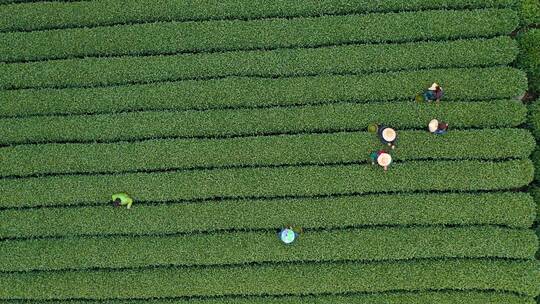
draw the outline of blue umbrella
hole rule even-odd
[[[297,236],[295,232],[291,229],[290,228],[286,228],[281,230],[279,235],[282,242],[286,244],[290,244],[294,242]]]

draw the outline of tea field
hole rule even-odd
[[[520,101],[530,85],[524,66],[534,61],[519,54],[539,38],[537,29],[515,38],[515,31],[522,26],[522,0],[180,0],[86,0],[64,1],[4,0],[0,2],[0,303],[177,303],[181,304],[404,303],[534,303],[540,292],[540,262],[534,258],[539,244],[533,227],[540,197],[530,185],[535,180],[535,135],[540,134],[540,109]],[[398,140],[388,172],[370,163],[369,154],[383,146],[367,126],[376,122],[397,129]],[[441,85],[445,94],[440,103],[415,102],[415,96],[435,82]],[[292,245],[281,244],[276,232],[287,225],[300,225],[304,230]],[[120,192],[130,193],[135,202],[130,209],[113,207],[111,195]],[[434,118],[450,123],[449,133],[440,136],[429,133],[426,124]]]

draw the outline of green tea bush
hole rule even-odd
[[[518,59],[518,66],[527,72],[529,79],[529,86],[533,91],[540,92],[540,29],[534,29],[529,31],[518,37],[519,44],[522,51]]]
[[[424,10],[444,8],[449,9],[503,8],[517,7],[517,0],[411,0],[407,1],[393,0],[381,0],[376,2],[367,0],[304,0],[294,1],[280,0],[276,1],[254,0],[247,2],[240,0],[208,0],[203,2],[194,0],[181,1],[167,0],[133,0],[129,1],[115,0],[95,0],[93,1],[47,1],[23,5],[12,5],[3,7],[0,11],[0,31],[34,30],[73,27],[87,27],[129,23],[139,23],[165,21],[190,21],[220,19],[247,19],[281,17],[300,17],[317,16],[331,14],[353,14],[378,12]],[[0,3],[19,2],[29,2],[34,0],[2,0]]]
[[[409,301],[416,303],[428,303],[451,304],[459,303],[480,304],[490,303],[495,304],[536,304],[536,302],[532,297],[502,292],[474,291],[443,291],[417,292],[404,292],[364,293],[349,293],[346,295],[329,295],[323,294],[299,296],[239,296],[212,298],[203,299],[199,298],[181,299],[183,298],[167,299],[152,299],[152,302],[162,304],[170,303],[181,304],[276,304],[302,304],[306,303],[329,304],[360,304],[364,303],[379,304],[400,304]],[[107,300],[107,303],[117,304],[138,303],[147,303],[148,300]],[[68,300],[72,304],[85,304],[89,301]],[[65,301],[54,301],[47,301],[47,303],[58,304],[65,303]],[[33,304],[41,302],[24,300],[24,303],[29,303]]]
[[[111,144],[60,144],[28,145],[0,148],[0,176],[21,176],[39,174],[72,173],[111,173],[168,169],[212,168],[216,167],[303,164],[323,164],[359,162],[368,162],[370,152],[381,148],[379,140],[372,134],[366,132],[328,134],[306,134],[283,136],[250,137],[230,139],[195,140],[155,140],[129,143],[123,142]],[[426,159],[478,159],[489,160],[511,158],[527,158],[535,147],[535,140],[528,131],[520,129],[488,129],[464,131],[455,130],[444,136],[434,136],[427,131],[399,131],[399,146],[393,153],[394,160],[399,161]],[[75,162],[76,158],[85,160]]]
[[[93,56],[146,55],[169,54],[183,52],[198,52],[307,47],[352,43],[404,42],[422,40],[442,40],[462,38],[491,37],[510,33],[519,24],[519,17],[513,9],[481,9],[468,11],[456,11],[448,10],[357,15],[328,16],[286,19],[242,20],[228,20],[201,22],[179,22],[153,23],[105,27],[25,32],[0,33],[0,61],[9,62]]]
[[[368,125],[374,122],[379,122],[400,129],[408,128],[425,129],[429,121],[436,117],[449,123],[452,128],[496,128],[515,127],[525,123],[527,115],[527,107],[515,100],[495,100],[478,102],[448,102],[435,106],[431,104],[417,104],[413,102],[345,103],[295,107],[281,107],[262,109],[232,109],[201,111],[159,112],[139,112],[118,114],[55,116],[0,119],[0,144],[41,143],[60,141],[91,142],[123,141],[170,137],[188,138],[195,137],[220,137],[254,135],[342,131],[365,131]]]
[[[540,24],[540,2],[537,0],[521,0],[521,10],[520,8],[521,18],[522,22],[525,26],[533,24]]]
[[[297,198],[262,200],[251,199],[237,200],[211,201],[200,204],[174,203],[151,205],[136,202],[132,209],[113,213],[110,205],[79,207],[15,209],[3,210],[0,214],[0,238],[20,238],[50,236],[107,235],[147,235],[204,232],[213,232],[227,230],[250,230],[275,229],[284,225],[295,223],[307,229],[382,226],[401,226],[492,225],[516,228],[529,228],[534,221],[536,204],[529,194],[521,192],[491,192],[493,193],[389,194],[312,198]],[[286,205],[288,212],[275,212]]]
[[[477,161],[417,161],[394,164],[388,172],[371,165],[302,166],[267,168],[244,168],[164,172],[99,175],[80,175],[14,179],[0,179],[0,207],[18,207],[29,206],[90,204],[109,203],[111,194],[123,191],[132,194],[136,201],[196,200],[229,197],[242,198],[288,196],[315,196],[320,195],[377,193],[411,191],[469,191],[511,189],[525,186],[533,180],[534,169],[531,160],[513,160],[499,162]]]
[[[112,237],[108,238],[97,237],[14,241],[0,242],[0,271],[6,272],[19,271],[85,269],[105,268],[110,269],[155,266],[207,266],[278,262],[368,261],[404,260],[430,258],[486,258],[533,259],[538,245],[535,231],[528,229],[524,230],[506,229],[490,227],[440,228],[394,228],[360,229],[329,231],[306,231],[292,247],[284,246],[277,238],[277,229],[265,232],[228,232],[213,234],[196,234],[181,236]]]
[[[510,99],[523,94],[527,89],[527,81],[526,74],[520,70],[507,67],[442,69],[380,73],[361,75],[325,75],[305,77],[277,78],[232,77],[221,79],[146,84],[96,88],[6,90],[0,92],[0,116],[14,116],[56,114],[106,113],[133,110],[175,110],[302,105],[350,101],[358,103],[373,101],[413,100],[416,93],[426,89],[435,81],[441,84],[445,89],[445,101],[471,100]]]
[[[460,291],[481,290],[517,293],[526,296],[535,296],[540,290],[540,279],[538,275],[539,262],[531,260],[525,261],[491,260],[453,260],[432,260],[408,261],[360,264],[356,263],[328,263],[280,264],[228,267],[194,268],[152,268],[141,270],[109,271],[111,270],[26,273],[0,273],[0,284],[11,288],[0,290],[0,299],[19,299],[24,297],[36,300],[60,299],[146,299],[168,297],[218,296],[227,295],[282,295],[361,292],[366,293],[385,292],[398,290],[405,291],[456,290]],[[129,288],[126,287],[125,279],[129,278]]]
[[[460,40],[449,42],[425,42],[401,44],[376,44],[340,46],[310,49],[284,49],[269,51],[242,51],[221,53],[139,57],[97,58],[47,61],[21,64],[6,64],[0,65],[4,72],[0,76],[0,89],[16,89],[25,88],[99,86],[190,79],[200,79],[212,77],[242,76],[284,77],[328,74],[369,73],[374,72],[434,68],[504,65],[513,62],[518,52],[517,43],[508,37],[499,37],[491,39]]]

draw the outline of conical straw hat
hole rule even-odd
[[[428,125],[429,131],[433,133],[434,132],[438,129],[438,125],[439,123],[437,119],[434,119],[430,121]]]
[[[430,90],[436,90],[438,86],[438,84],[437,83],[433,83],[429,89]]]
[[[395,140],[396,138],[396,132],[394,129],[390,128],[385,128],[382,133],[382,135],[383,139],[389,142],[391,142]]]
[[[384,167],[390,165],[392,161],[392,158],[390,154],[386,153],[381,153],[377,159],[377,161],[379,165]]]

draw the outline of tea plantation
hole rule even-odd
[[[540,164],[534,135],[540,135],[540,107],[526,105],[521,99],[538,78],[538,30],[515,32],[524,26],[522,0],[75,0],[70,1],[0,0],[0,303],[76,303],[280,304],[437,303],[534,303],[540,292],[540,262],[534,258],[539,244],[534,228],[540,191],[529,185],[535,180],[534,160]],[[384,146],[367,127],[374,122],[395,128],[399,137],[388,172],[370,162],[370,153]],[[415,96],[436,81],[445,90],[441,102],[415,102]],[[293,245],[282,244],[276,232],[290,224],[304,228]],[[111,194],[126,192],[135,200],[131,208],[113,207]],[[432,135],[426,127],[433,118],[449,123],[448,134]],[[527,20],[536,18],[528,11]]]

